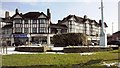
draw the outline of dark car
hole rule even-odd
[[[111,45],[119,45],[120,47],[120,41],[110,41],[106,44]]]
[[[24,45],[24,43],[19,41],[20,42],[17,41],[13,43],[12,46],[19,46]]]
[[[7,46],[11,46],[11,41],[7,41]]]

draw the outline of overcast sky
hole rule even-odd
[[[10,16],[11,16],[15,13],[15,9],[18,8],[20,13],[24,13],[22,14],[29,12],[34,12],[32,11],[39,12],[44,12],[46,15],[47,9],[48,8],[49,8],[52,16],[52,21],[53,23],[57,23],[57,21],[62,19],[70,14],[82,17],[85,15],[87,15],[88,18],[95,20],[98,22],[101,18],[101,10],[99,8],[101,5],[101,0],[75,0],[71,1],[65,0],[39,0],[41,1],[37,0],[2,0],[2,2],[0,8],[1,8],[0,15],[2,17],[4,17],[4,13],[5,11],[9,11],[10,12]],[[114,27],[114,32],[118,31],[118,1],[120,0],[104,0],[104,20],[107,24],[108,25],[107,32],[111,34],[112,32],[112,21],[114,24],[113,23]]]

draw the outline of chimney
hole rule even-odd
[[[99,20],[99,23],[101,23],[101,20]]]
[[[50,19],[51,18],[51,14],[49,9],[47,9],[47,15]]]
[[[87,19],[87,15],[84,15],[84,19]]]
[[[62,22],[60,21],[62,20],[58,20],[58,23]]]
[[[17,8],[16,10],[16,14],[19,14],[19,12]]]
[[[19,14],[22,15],[22,13]]]
[[[9,12],[7,10],[5,13],[5,18],[9,18]]]

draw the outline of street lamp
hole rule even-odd
[[[104,27],[104,23],[103,10],[103,0],[101,0],[101,23],[102,25],[100,35],[100,46],[104,46],[107,47],[107,37],[106,33],[104,29],[105,25]]]

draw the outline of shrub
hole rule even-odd
[[[68,45],[74,46],[83,45],[87,45],[87,36],[85,34],[79,33],[68,33],[66,34],[62,34],[54,35],[53,38],[53,44],[55,44],[55,46],[70,46]]]

